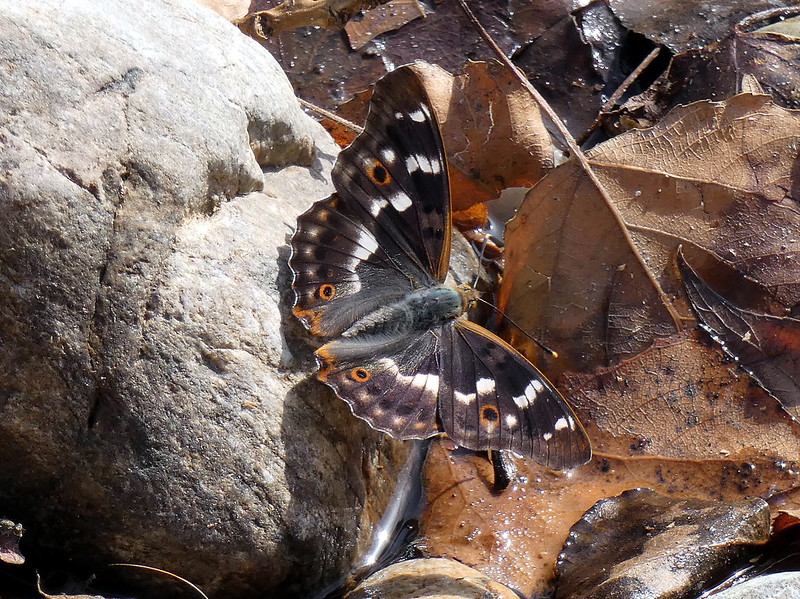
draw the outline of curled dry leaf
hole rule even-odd
[[[551,138],[543,122],[539,108],[508,70],[496,62],[472,62],[467,65],[464,75],[454,77],[441,69],[425,63],[416,63],[416,69],[422,76],[442,126],[443,139],[449,162],[452,198],[455,210],[463,210],[478,203],[496,199],[503,189],[510,187],[530,187],[554,167],[554,149]]]
[[[757,313],[738,307],[711,289],[685,260],[679,250],[678,262],[692,308],[703,326],[732,358],[781,404],[795,419],[800,419],[800,320]]]
[[[681,298],[684,292],[672,263],[679,243],[712,257],[766,288],[774,301],[789,308],[800,302],[800,234],[800,212],[795,198],[800,197],[797,163],[800,138],[800,113],[780,108],[763,95],[741,94],[721,103],[703,101],[674,109],[661,123],[651,129],[628,132],[598,146],[586,155],[626,226],[622,232],[607,207],[574,160],[557,168],[532,189],[507,231],[506,276],[501,293],[505,309],[519,324],[566,357],[556,365],[547,365],[551,375],[565,370],[584,371],[625,360],[649,347],[656,336],[674,333],[676,325],[658,299],[647,272],[633,259],[632,243],[643,257],[651,274],[665,292]],[[673,305],[688,319],[691,315],[683,301]]]
[[[643,596],[652,597],[677,597],[692,596],[704,582],[720,578],[767,541],[771,532],[768,506],[761,498],[722,503],[717,500],[677,499],[660,495],[648,489],[627,491],[618,497],[601,500],[590,509],[572,529],[565,549],[559,558],[560,579],[556,598],[582,599],[587,598]]]
[[[571,527],[597,501],[636,487],[648,487],[675,498],[698,498],[716,502],[770,494],[776,487],[788,489],[797,484],[797,473],[777,466],[755,466],[737,459],[694,460],[674,459],[638,459],[595,456],[592,461],[567,473],[557,473],[527,460],[516,460],[517,475],[503,493],[494,493],[492,465],[482,456],[452,450],[443,443],[434,443],[426,465],[425,479],[428,507],[421,524],[422,546],[431,555],[454,558],[475,568],[526,596],[542,596],[552,591],[556,584],[555,565]]]

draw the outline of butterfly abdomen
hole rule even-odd
[[[407,335],[434,329],[460,316],[464,311],[464,303],[461,291],[442,285],[415,290],[396,302],[379,308],[359,320],[343,333],[342,337],[353,337],[365,335],[384,335],[388,336]]]

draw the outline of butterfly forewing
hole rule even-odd
[[[322,336],[337,336],[376,307],[395,301],[412,289],[429,286],[446,275],[450,240],[449,186],[440,133],[426,94],[416,74],[411,69],[399,69],[392,74],[396,83],[378,82],[365,129],[338,158],[331,177],[338,193],[315,204],[299,218],[297,230],[293,237],[290,264],[294,274],[293,288],[296,294],[294,313],[312,333]]]
[[[426,93],[417,75],[411,69],[401,68],[377,83],[364,130],[349,147],[342,151],[332,173],[333,182],[341,198],[354,202],[361,208],[363,220],[385,241],[390,254],[398,256],[405,263],[414,263],[436,281],[444,280],[449,265],[450,225],[449,183],[443,146],[437,122]]]
[[[472,449],[510,450],[554,469],[568,469],[587,462],[592,455],[585,431],[572,411],[552,384],[518,352],[498,337],[474,323],[460,319],[443,331],[441,358],[441,379],[448,384],[439,397],[439,413],[444,429],[456,443]]]

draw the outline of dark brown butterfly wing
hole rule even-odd
[[[338,193],[315,204],[299,218],[296,232],[291,240],[292,254],[289,263],[294,275],[293,286],[296,296],[294,313],[315,335],[330,336],[340,334],[376,307],[395,301],[411,290],[432,285],[446,276],[449,259],[450,235],[449,186],[444,153],[438,125],[423,87],[413,69],[401,68],[377,83],[364,131],[338,158],[331,177]]]
[[[585,463],[591,458],[590,442],[580,422],[557,390],[526,358],[501,339],[484,328],[465,320],[459,320],[443,330],[441,357],[441,378],[445,383],[439,397],[439,414],[444,429],[456,443],[472,449],[510,450],[554,469],[563,470]]]
[[[364,132],[340,156],[332,174],[337,193],[313,206],[299,218],[290,260],[296,296],[294,311],[314,335],[341,336],[318,349],[319,378],[334,389],[356,414],[375,428],[402,439],[430,437],[443,429],[458,443],[472,449],[512,450],[554,468],[569,468],[589,460],[591,453],[585,432],[560,395],[538,370],[508,345],[484,329],[435,307],[443,302],[463,310],[461,292],[438,287],[447,274],[451,231],[449,185],[439,128],[422,84],[412,69],[399,68],[377,84]]]

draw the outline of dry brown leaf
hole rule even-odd
[[[562,389],[588,428],[594,451],[618,457],[640,457],[697,460],[724,459],[770,467],[777,462],[800,465],[800,424],[787,414],[778,401],[752,382],[750,378],[700,331],[685,331],[669,338],[660,340],[651,348],[632,359],[592,375],[565,375]],[[777,486],[773,492],[784,490]]]
[[[555,563],[571,528],[596,501],[639,487],[648,487],[671,497],[731,501],[772,493],[777,488],[792,489],[797,483],[797,473],[778,464],[756,467],[740,460],[622,459],[596,455],[592,461],[565,474],[553,472],[528,460],[516,460],[517,476],[505,491],[496,494],[492,487],[493,476],[491,464],[482,456],[459,451],[453,452],[446,442],[433,444],[426,466],[425,477],[428,505],[421,527],[424,548],[432,555],[453,558],[471,566],[527,596],[539,596],[552,590],[555,580]]]
[[[418,18],[427,16],[430,11],[417,0],[397,0],[380,5],[365,12],[362,19],[349,21],[344,28],[347,34],[351,47],[355,50],[362,48],[366,43],[383,33],[397,29]]]
[[[765,96],[742,94],[722,103],[702,102],[677,108],[652,129],[628,132],[597,147],[586,155],[626,224],[633,241],[663,290],[681,298],[684,292],[672,263],[679,244],[714,257],[768,290],[774,301],[788,308],[800,302],[800,263],[796,258],[800,249],[800,210],[794,197],[800,197],[796,169],[800,139],[800,113],[779,108]],[[526,330],[532,331],[567,358],[549,372],[588,371],[642,352],[655,337],[675,330],[655,298],[655,291],[635,261],[608,209],[573,161],[554,170],[531,191],[516,217],[508,226],[506,276],[502,293],[507,312]],[[688,319],[690,314],[683,300],[676,305]]]
[[[443,139],[448,157],[454,210],[463,210],[478,203],[496,199],[504,188],[511,187],[530,187],[554,166],[554,150],[550,136],[543,122],[539,108],[508,71],[497,62],[472,62],[467,65],[463,76],[454,77],[437,67],[418,62],[416,69],[422,76],[442,126]]]
[[[195,0],[200,4],[210,8],[228,21],[235,22],[243,18],[247,15],[250,5],[250,0]]]

